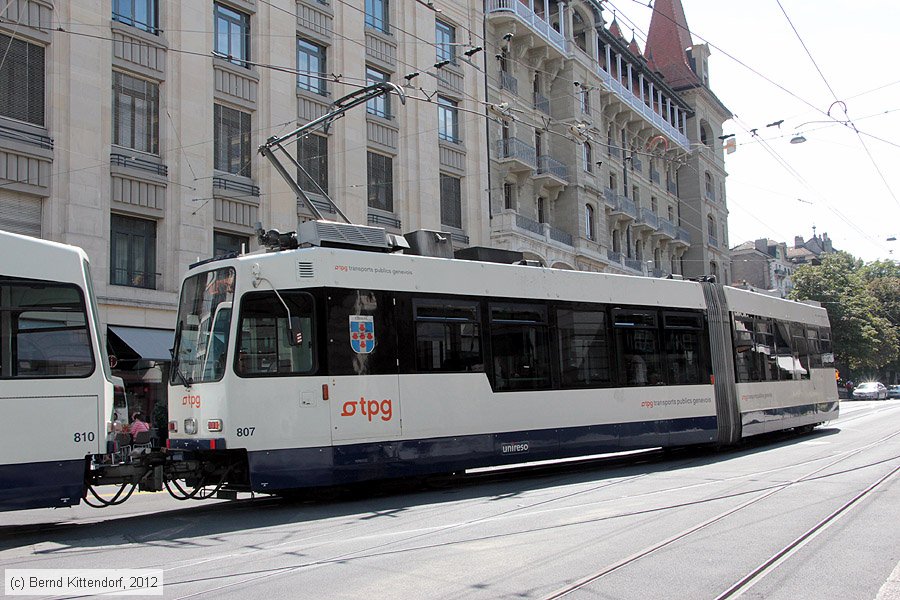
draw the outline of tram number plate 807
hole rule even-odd
[[[236,437],[250,437],[254,435],[255,431],[255,427],[240,427],[236,429]]]

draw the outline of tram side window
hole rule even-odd
[[[238,352],[235,369],[238,374],[244,376],[269,376],[311,374],[316,370],[314,330],[314,304],[311,295],[302,292],[282,291],[280,301],[274,292],[258,292],[245,295],[242,301],[237,344]],[[299,345],[291,345],[292,334],[288,314],[284,304],[288,307],[291,317],[300,319],[301,339]]]
[[[760,381],[778,381],[780,368],[778,363],[775,342],[774,325],[772,321],[768,319],[756,318],[754,325],[757,360],[759,361],[760,369]]]
[[[623,381],[630,386],[654,385],[664,383],[659,350],[658,318],[655,312],[647,311],[613,310],[613,319],[618,355],[624,358],[620,368],[624,374]]]
[[[560,308],[556,311],[558,335],[557,339],[561,364],[561,383],[564,388],[593,387],[613,383],[613,373],[611,367],[610,341],[608,336],[607,317],[605,311],[594,308],[579,308]]]
[[[83,295],[76,286],[46,282],[0,279],[0,378],[68,378],[87,377],[93,372],[94,362]]]
[[[491,339],[493,362],[494,389],[498,391],[513,390],[546,389],[551,388],[550,347],[546,307],[537,305],[511,304],[491,304],[490,309]]]
[[[735,329],[734,333],[735,359],[735,368],[737,383],[761,381],[760,364],[757,355],[756,346],[754,342],[753,323],[752,317],[735,315],[734,319]]]
[[[789,323],[776,320],[774,329],[775,333],[775,340],[776,358],[779,369],[781,380],[801,379],[801,366],[795,354],[791,345],[791,327]]]
[[[809,356],[809,366],[812,368],[820,368],[823,366],[822,357],[822,353],[817,329],[813,327],[805,327]]]
[[[664,312],[663,316],[666,362],[668,373],[668,383],[674,385],[702,384],[701,378],[700,360],[701,336],[703,325],[700,315],[691,313]]]
[[[795,366],[796,379],[810,379],[810,370],[809,345],[807,340],[805,327],[796,323],[790,325],[790,329],[792,338],[791,342]]]
[[[483,372],[484,368],[482,353],[480,331],[480,307],[478,302],[446,299],[419,299],[414,301],[416,340],[416,358],[417,370],[421,372]]]
[[[820,328],[819,332],[820,348],[823,366],[834,365],[834,359],[831,338],[831,333],[829,328]]]

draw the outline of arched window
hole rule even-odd
[[[710,261],[710,275],[715,276],[717,277],[718,273],[718,267],[715,261]]]
[[[708,235],[712,237],[716,237],[716,226],[715,221],[712,215],[708,215],[707,220],[708,231]]]
[[[712,175],[707,171],[705,174],[705,185],[706,195],[708,199],[713,200],[715,199],[715,195]]]
[[[589,173],[593,173],[593,167],[592,148],[589,142],[585,142],[582,144],[583,148],[583,152],[584,170]]]
[[[594,214],[594,208],[589,204],[585,204],[585,232],[587,239],[594,241],[595,239]]]
[[[577,46],[582,50],[586,52],[588,51],[587,44],[587,28],[584,20],[580,13],[577,10],[573,12],[573,38]]]

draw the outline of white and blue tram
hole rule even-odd
[[[828,321],[825,309],[705,282],[646,278],[417,255],[398,238],[375,228],[312,221],[301,226],[301,242],[281,234],[281,248],[193,265],[182,284],[169,396],[169,459],[199,466],[191,473],[176,475],[198,484],[220,483],[225,490],[275,493],[300,488],[631,449],[701,444],[730,445],[762,432],[810,428],[838,417],[838,402]],[[439,242],[450,236],[425,232]]]
[[[84,496],[91,457],[107,452],[107,434],[113,401],[113,380],[100,333],[96,302],[93,295],[89,261],[86,254],[79,248],[0,231],[0,510],[77,505]]]

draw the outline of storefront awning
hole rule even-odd
[[[171,360],[170,350],[174,343],[174,331],[171,330],[109,325],[108,332],[117,339],[113,341],[123,344],[141,360],[149,360],[163,362],[167,362]],[[114,348],[119,344],[113,343]]]

